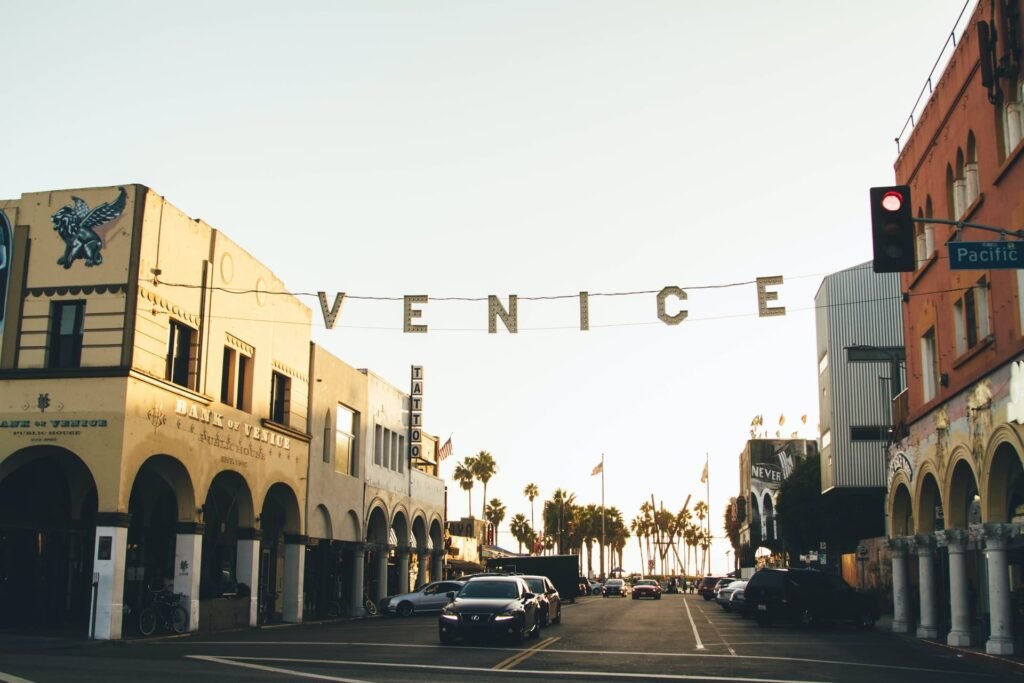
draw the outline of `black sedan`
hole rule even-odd
[[[453,644],[457,638],[492,636],[509,637],[518,643],[528,635],[536,639],[540,635],[541,618],[538,598],[529,588],[526,582],[519,576],[493,576],[472,578],[456,593],[449,593],[453,601],[442,609],[439,619],[439,640],[444,645]]]
[[[560,624],[562,615],[560,594],[548,577],[540,575],[525,575],[521,577],[527,584],[531,592],[537,595],[540,606],[541,626],[545,627],[551,624]]]

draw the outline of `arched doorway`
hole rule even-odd
[[[298,543],[300,521],[297,496],[286,484],[276,483],[268,490],[258,521],[262,532],[260,549],[258,609],[261,623],[271,623],[286,620],[299,621],[302,614],[291,614],[289,608],[297,608],[299,604],[285,605],[295,599],[294,592],[300,588],[303,576],[299,572],[302,562],[289,557],[289,553],[305,552],[305,542]]]
[[[251,546],[255,543],[253,506],[251,493],[245,480],[240,474],[232,471],[222,471],[215,476],[210,485],[201,509],[204,528],[202,543],[199,591],[201,600],[208,600],[228,595],[249,596],[254,589],[251,568],[254,563]],[[240,557],[239,547],[248,549],[248,557]]]
[[[51,627],[72,623],[87,628],[91,595],[97,500],[96,485],[88,468],[77,455],[59,447],[37,446],[14,453],[0,465],[0,606],[0,627],[36,626]]]
[[[385,596],[387,591],[387,558],[389,551],[389,529],[386,513],[382,507],[377,506],[373,508],[367,520],[367,530],[366,534],[367,550],[365,554],[366,570],[364,574],[367,592],[376,603]]]
[[[908,536],[914,534],[914,520],[911,496],[906,484],[900,483],[892,494],[892,511],[890,521],[891,533],[892,537]]]

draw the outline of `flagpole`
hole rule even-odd
[[[601,530],[601,544],[602,550],[601,554],[603,559],[605,552],[605,501],[604,484],[605,480],[604,465],[604,455],[602,452],[601,461],[601,507],[602,515],[601,519],[602,523]],[[601,572],[603,576],[605,568],[602,561]],[[606,578],[604,575],[602,578]]]
[[[711,525],[710,494],[710,477],[708,467],[708,454],[706,451],[706,458],[705,471],[708,475],[705,479],[706,486],[707,506],[707,526],[709,546],[708,551],[708,564],[707,568],[709,573],[711,572],[710,561],[710,554],[711,532],[710,533]]]

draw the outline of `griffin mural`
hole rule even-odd
[[[99,265],[103,260],[101,252],[104,243],[95,229],[119,217],[126,206],[127,192],[120,186],[118,195],[113,201],[100,204],[90,210],[86,202],[77,197],[72,196],[73,204],[59,209],[51,218],[54,228],[66,244],[64,255],[56,261],[66,269],[70,268],[75,260],[82,259],[87,267]]]

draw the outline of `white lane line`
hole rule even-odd
[[[775,662],[799,662],[811,664],[835,665],[861,668],[885,669],[931,673],[950,673],[945,669],[939,669],[848,661],[760,655],[733,655],[705,653],[652,652],[601,650],[578,650],[547,648],[541,652],[548,654],[593,655],[614,655],[630,657],[641,655],[648,657],[707,659],[723,658]],[[451,652],[451,646],[432,645],[334,641],[252,641],[192,642],[184,641],[193,646],[215,645],[252,646],[262,647],[267,645],[300,646],[342,646],[423,649],[443,649]],[[510,652],[512,648],[505,648],[459,645],[457,650],[495,650]],[[989,676],[982,673],[960,672],[960,676]]]
[[[796,679],[754,678],[746,677],[673,674],[586,671],[506,669],[500,670],[478,667],[463,667],[419,664],[313,659],[278,658],[264,658],[260,657],[259,661],[293,664],[309,664],[355,666],[426,671],[485,673],[491,675],[524,675],[537,678],[550,676],[646,680],[667,680],[734,681],[740,683],[822,683],[822,681],[807,681]],[[218,657],[198,655],[186,655],[190,658],[228,665],[252,668],[299,677],[343,683],[368,683],[363,681],[252,664],[235,657]]]
[[[0,681],[3,681],[5,683],[34,683],[27,679],[26,679],[2,672],[0,672]]]
[[[701,650],[705,649],[702,643],[690,609],[688,601],[685,604],[687,612],[688,617],[691,624],[694,635],[696,642],[696,649]]]

